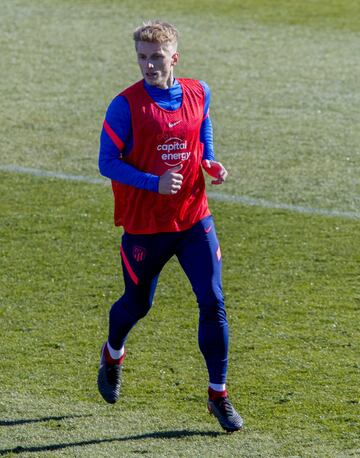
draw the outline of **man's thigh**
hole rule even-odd
[[[125,280],[126,284],[129,281],[136,285],[146,284],[154,278],[158,276],[164,266],[174,253],[174,244],[170,234],[156,234],[142,235],[123,233],[120,250]]]
[[[176,254],[182,267],[190,281],[197,298],[200,305],[204,303],[212,304],[216,302],[223,302],[221,273],[222,265],[220,246],[216,233],[213,219],[211,216],[203,219],[184,234],[184,236],[178,246]]]

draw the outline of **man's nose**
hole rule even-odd
[[[154,68],[154,66],[152,62],[150,61],[148,61],[147,64],[147,68]]]

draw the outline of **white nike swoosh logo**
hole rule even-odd
[[[178,121],[171,123],[170,121],[168,124],[169,127],[171,128],[175,126],[181,122],[181,120],[178,120]]]

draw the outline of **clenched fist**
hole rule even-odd
[[[164,174],[160,176],[158,191],[160,194],[171,195],[176,194],[180,190],[182,185],[183,175],[177,173],[183,168],[182,164],[180,164],[167,170]]]
[[[226,179],[228,175],[228,173],[224,166],[219,162],[208,160],[203,160],[202,162],[202,166],[207,173],[212,177],[216,179],[211,181],[212,184],[217,185],[222,184]]]

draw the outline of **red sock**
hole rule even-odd
[[[210,387],[209,386],[208,391],[209,399],[213,401],[220,398],[224,398],[228,396],[226,388],[224,391],[218,391],[214,390]]]
[[[104,349],[104,353],[105,359],[108,364],[118,365],[122,364],[126,354],[126,352],[118,359],[114,359],[112,358],[108,349],[107,344],[105,344]]]

